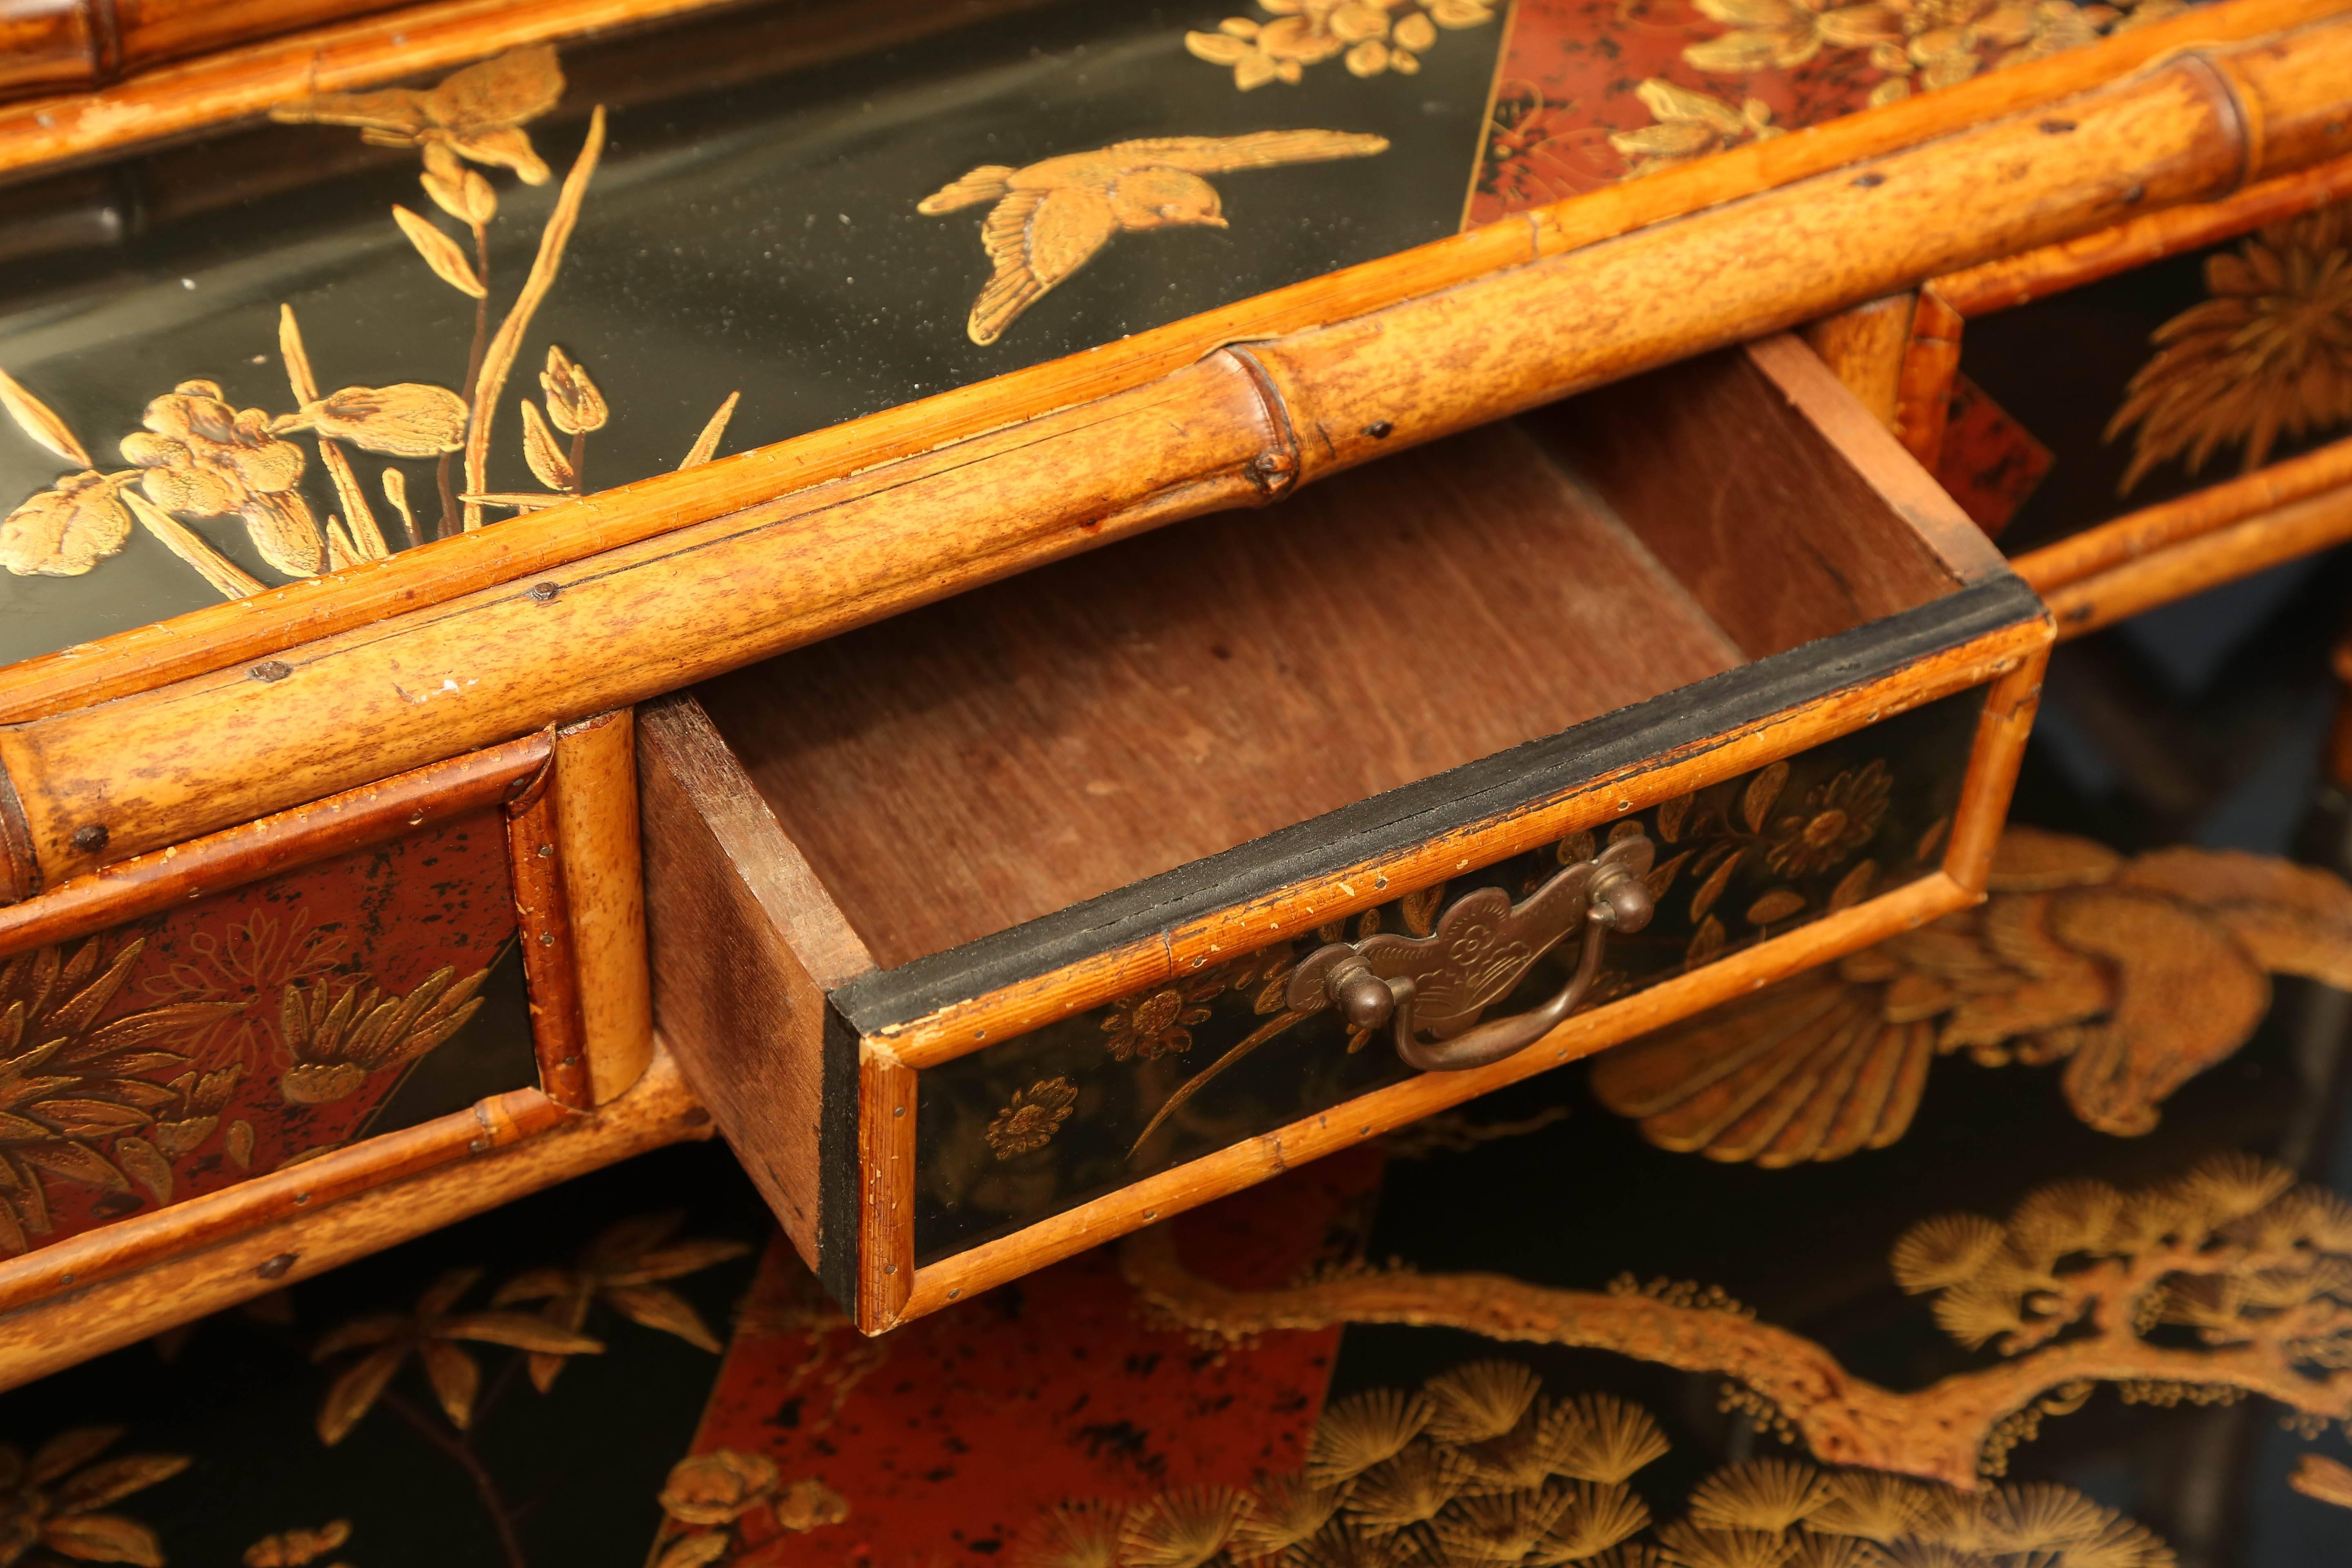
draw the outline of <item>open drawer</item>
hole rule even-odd
[[[640,757],[656,1015],[682,1067],[803,1252],[863,1329],[873,1332],[1146,1223],[1974,900],[2005,805],[2050,635],[2045,615],[1976,529],[1802,345],[1782,339],[1721,353],[1385,460],[1258,511],[1187,521],[777,658],[640,710]],[[1482,1066],[1422,1071],[1460,1047]]]

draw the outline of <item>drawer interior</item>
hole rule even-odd
[[[777,658],[704,685],[697,694],[751,780],[882,969],[992,934],[1337,808],[1956,591],[1960,584],[1901,498],[1924,479],[1818,365],[1731,350],[1390,458],[1272,506],[1183,521]]]

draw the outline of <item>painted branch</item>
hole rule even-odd
[[[1761,251],[1776,253],[1780,205],[1754,208],[1756,198],[2002,115],[2026,115],[2193,48],[2248,39],[2340,14],[2352,0],[2231,0],[2047,59],[1986,75],[1958,87],[1623,184],[1056,361],[789,441],[578,500],[217,610],[201,611],[0,671],[0,720],[29,720],[246,662],[720,515],[1173,375],[1218,348],[1341,321],[1563,253],[1606,249],[1600,242],[1732,203],[1749,214]],[[378,23],[322,35],[282,60],[267,51],[226,73],[152,87],[157,101],[105,97],[44,108],[55,129],[34,124],[37,106],[0,113],[0,170],[38,163],[243,115],[312,90],[347,89],[449,65],[518,42],[655,16],[676,7],[638,0],[538,7],[468,0],[402,13],[403,47]],[[1807,307],[1805,320],[1958,268],[2113,223],[2129,184],[2108,163],[2074,178],[2043,157],[2011,214],[1914,276],[1889,252],[1912,237],[1867,229],[1879,207],[1827,181],[1815,195],[1837,226],[1850,226],[1861,276]],[[2258,122],[2286,129],[2286,149],[2347,135],[2310,127],[2338,93],[2322,59],[2317,79],[2260,87],[2283,100]],[[2235,119],[2190,189],[2153,178],[2138,191],[2142,207],[2218,195],[2265,157],[2241,145]],[[1698,321],[1630,363],[1641,369],[1692,351],[1704,333]],[[1734,288],[1722,300],[1666,298],[1710,318],[1744,306],[1753,291]],[[1573,322],[1587,312],[1584,301],[1567,291],[1547,311]],[[2149,149],[2152,167],[2178,157],[2177,137],[2158,135]],[[1964,234],[1957,214],[1910,226]],[[2221,90],[2212,73],[2191,66],[2209,93]]]
[[[1935,280],[1936,290],[1964,317],[1975,317],[2021,305],[2282,221],[2352,195],[2352,158],[2344,158],[2254,184],[2219,201],[2189,205],[2157,213],[2074,240],[1990,262]]]
[[[2038,592],[2046,595],[2294,502],[2352,484],[2352,438],[2347,438],[2244,476],[2118,518],[2012,560],[2013,570]]]
[[[1949,1375],[1918,1393],[1897,1393],[1854,1375],[1823,1347],[1801,1335],[1727,1310],[1676,1306],[1650,1296],[1549,1289],[1499,1275],[1383,1272],[1264,1291],[1238,1291],[1202,1279],[1184,1267],[1169,1226],[1131,1236],[1120,1247],[1121,1269],[1147,1303],[1189,1328],[1231,1338],[1277,1330],[1313,1330],[1352,1322],[1448,1327],[1497,1340],[1600,1349],[1660,1365],[1735,1380],[1773,1403],[1821,1462],[1908,1473],[1967,1489],[1979,1485],[1979,1456],[2000,1421],[2070,1382],[2144,1380],[2224,1384],[2273,1397],[2294,1409],[2333,1419],[2352,1412],[2352,1373],[2306,1377],[2276,1354],[2251,1347],[2213,1351],[2151,1346],[2125,1331],[2059,1344],[1982,1369]]]
[[[565,1116],[534,1090],[498,1097],[470,1110],[369,1141],[298,1167],[145,1215],[135,1216],[0,1265],[0,1388],[11,1387],[292,1283],[594,1169],[672,1142],[711,1136],[709,1117],[686,1087],[667,1050],[659,1050],[640,1082],[616,1101],[590,1114]]]
[[[2352,20],[2233,53],[2222,68],[2194,56],[2048,112],[2004,120],[1850,170],[1517,267],[1319,329],[1220,352],[1144,386],[627,547],[554,573],[527,594],[494,588],[299,649],[291,678],[265,686],[219,673],[11,728],[0,739],[41,867],[50,877],[88,868],[97,857],[72,841],[93,820],[110,830],[108,855],[133,853],[560,720],[625,704],[1125,534],[1225,507],[1679,357],[1807,321],[1966,261],[2099,225],[2126,205],[2188,200],[2231,184],[2251,156],[2243,127],[2258,121],[2293,148],[2326,143],[2306,122],[2326,117],[2352,70]],[[2331,134],[2352,144],[2352,121],[2337,117]]]

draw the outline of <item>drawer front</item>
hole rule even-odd
[[[528,737],[106,868],[0,911],[0,1068],[11,1093],[0,1129],[0,1311],[218,1244],[441,1163],[526,1136],[621,1091],[651,1051],[635,841],[630,714]]]
[[[1600,1005],[1693,971],[1939,871],[1985,703],[1979,688],[1618,819],[1393,897],[1281,942],[1186,971],[1032,1032],[917,1072],[913,1238],[917,1265],[926,1267],[1135,1183],[1415,1078],[1383,1029],[1354,1029],[1332,1008],[1306,1014],[1289,1006],[1290,975],[1318,946],[1391,931],[1427,937],[1474,889],[1494,888],[1520,901],[1565,866],[1590,859],[1606,844],[1641,834],[1656,847],[1647,882],[1658,907],[1644,930],[1609,937],[1592,1005]],[[1495,1017],[1531,1010],[1566,984],[1579,952],[1564,941],[1490,1009]]]

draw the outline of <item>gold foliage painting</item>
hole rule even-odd
[[[1278,1563],[1288,1568],[1437,1568],[1590,1563],[1598,1568],[2173,1568],[2175,1553],[2147,1529],[2062,1485],[2042,1483],[1969,1492],[1867,1468],[1823,1468],[1788,1459],[1749,1459],[1714,1469],[1690,1487],[1673,1518],[1660,1518],[1633,1480],[1671,1450],[1660,1424],[1641,1405],[1603,1394],[1552,1401],[1531,1369],[1493,1359],[1452,1366],[1415,1391],[1379,1388],[1332,1402],[1318,1425],[1303,1473],[1261,1476],[1254,1489],[1213,1485],[1175,1488],[1128,1507],[1096,1499],[1068,1500],[1033,1521],[1014,1547],[1013,1568],[1129,1564],[1185,1568],[1213,1562]]]
[[[2013,1493],[1984,1487],[2047,1419],[2074,1412],[2104,1386],[2127,1404],[2225,1403],[2253,1395],[2273,1401],[2307,1437],[2352,1419],[2352,1204],[2258,1158],[2226,1153],[2131,1191],[2084,1179],[2033,1190],[2004,1217],[1949,1215],[1917,1223],[1892,1248],[1891,1274],[1905,1292],[1930,1297],[1935,1322],[1959,1345],[1997,1358],[1907,1392],[1858,1378],[1819,1342],[1765,1322],[1717,1289],[1622,1277],[1602,1291],[1550,1288],[1493,1275],[1422,1275],[1403,1267],[1340,1268],[1276,1290],[1234,1289],[1192,1272],[1165,1225],[1122,1243],[1122,1270],[1155,1314],[1211,1342],[1354,1322],[1447,1327],[1517,1342],[1591,1348],[1725,1380],[1723,1402],[1828,1464],[1889,1472],[1971,1493],[1988,1510]],[[1550,1423],[1570,1419],[1505,1399],[1493,1378],[1491,1436],[1464,1444],[1480,1427],[1436,1426],[1438,1402],[1426,1395],[1361,1411],[1310,1457],[1308,1479],[1320,1486],[1365,1485],[1364,1473],[1425,1440],[1459,1450],[1453,1459],[1431,1448],[1382,1492],[1465,1496],[1475,1477],[1509,1466],[1515,1487],[1565,1474],[1559,1455],[1590,1448],[1567,1444]],[[1713,1562],[1661,1532],[1667,1560],[1704,1568]],[[2083,1563],[2169,1563],[2169,1554],[2092,1558]],[[1737,1525],[1785,1530],[1814,1515],[1802,1506],[1779,1525]],[[1753,1559],[1778,1568],[1784,1552]]]
[[[1244,16],[1225,17],[1215,32],[1187,32],[1186,50],[1205,62],[1233,68],[1235,86],[1244,92],[1276,81],[1295,85],[1303,80],[1305,68],[1339,57],[1349,73],[1360,78],[1417,74],[1422,58],[1437,45],[1439,28],[1456,30],[1484,26],[1495,20],[1496,11],[1486,0],[1259,0],[1259,8],[1275,18],[1269,22]]]
[[[0,1549],[6,1563],[25,1568],[68,1568],[75,1563],[121,1563],[160,1568],[164,1560],[157,1536],[148,1526],[111,1509],[111,1505],[184,1471],[192,1461],[187,1456],[132,1453],[103,1458],[124,1435],[120,1427],[93,1426],[68,1429],[42,1444],[28,1457],[14,1446],[0,1445],[0,1518],[7,1521]]]
[[[604,110],[594,110],[583,150],[562,184],[528,275],[493,332],[489,228],[499,209],[498,192],[476,165],[510,170],[532,185],[551,179],[523,125],[553,109],[564,87],[553,48],[534,45],[459,70],[432,89],[322,94],[273,110],[277,121],[356,126],[369,143],[420,150],[423,188],[434,205],[471,233],[471,254],[432,219],[395,204],[392,219],[435,278],[475,301],[473,337],[457,388],[415,383],[320,388],[291,305],[279,306],[277,339],[292,406],[286,412],[236,407],[216,380],[189,377],[152,400],[117,447],[127,467],[106,469],[64,419],[31,390],[0,370],[0,407],[26,437],[73,469],[0,520],[0,565],[17,575],[82,576],[123,550],[135,528],[144,528],[226,598],[247,597],[268,586],[236,564],[190,523],[235,518],[265,566],[290,581],[388,556],[393,548],[348,448],[388,458],[437,461],[438,536],[483,527],[487,507],[532,510],[582,492],[585,437],[606,421],[606,404],[583,365],[551,345],[541,380],[546,407],[520,399],[523,458],[544,493],[489,492],[487,471],[496,414],[532,319],[554,282],[604,142]],[[424,542],[403,469],[383,464],[375,486],[410,543]],[[730,395],[681,466],[709,460],[735,404]],[[312,468],[308,437],[334,498],[324,519],[301,484]],[[462,491],[452,477],[462,456]]]
[[[2143,1134],[2157,1126],[2162,1101],[2190,1078],[2239,1049],[2269,1008],[2269,973],[2294,973],[2352,988],[2352,888],[2327,873],[2247,853],[2170,848],[2126,859],[2090,841],[2011,826],[1999,845],[1988,901],[1619,1047],[1595,1059],[1591,1080],[1599,1098],[1663,1148],[1772,1167],[1837,1159],[1896,1142],[1909,1127],[1935,1058],[1961,1052],[1985,1067],[2063,1064],[2059,1085],[2068,1105],[2086,1124],[2116,1135]]]
[[[2224,447],[2238,447],[2247,472],[2263,466],[2277,443],[2352,424],[2352,204],[2338,204],[2264,228],[2203,264],[2208,300],[2165,322],[2152,336],[2158,353],[2137,373],[2105,433],[2109,441],[2132,431],[2135,454],[2119,487],[2126,493],[2160,464],[2179,458],[2192,476]]]
[[[1202,176],[1241,170],[1374,155],[1388,149],[1388,141],[1375,135],[1306,130],[1258,132],[1231,137],[1166,137],[1122,142],[1092,152],[1060,155],[1019,168],[992,164],[976,167],[918,204],[918,212],[934,216],[991,201],[981,236],[994,271],[971,309],[967,330],[973,343],[991,344],[1044,294],[1084,267],[1117,233],[1190,226],[1226,228],[1218,191]]]

